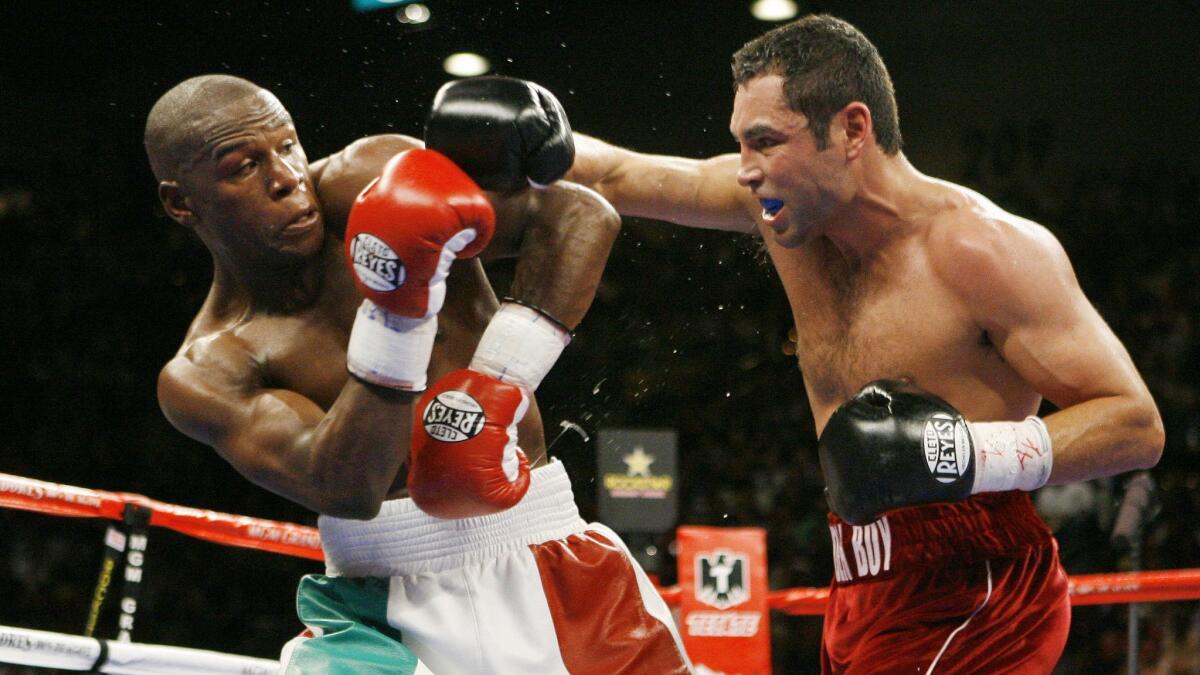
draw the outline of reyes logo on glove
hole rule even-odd
[[[384,292],[393,291],[400,287],[405,281],[405,268],[398,255],[388,244],[378,237],[365,233],[360,233],[352,239],[350,247],[352,261],[356,275],[363,284],[372,290]]]
[[[422,420],[425,431],[433,439],[444,442],[461,442],[474,437],[482,430],[485,420],[483,408],[474,398],[462,391],[450,390],[438,394],[429,404],[424,412]]]
[[[968,469],[973,453],[970,437],[964,422],[946,413],[939,412],[933,414],[925,424],[924,434],[924,448],[929,471],[937,481],[948,484],[953,483],[962,477]]]

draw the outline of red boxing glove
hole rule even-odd
[[[488,244],[494,230],[494,213],[489,200],[470,178],[448,159],[435,151],[415,149],[396,154],[386,165],[381,175],[361,192],[350,211],[345,239],[346,254],[355,284],[365,299],[356,317],[347,349],[347,368],[358,378],[374,384],[412,391],[424,390],[429,359],[436,333],[436,315],[445,300],[445,278],[454,259],[474,256]]]
[[[500,512],[517,504],[529,489],[530,471],[528,459],[517,445],[517,425],[528,409],[530,399],[521,388],[471,370],[460,369],[446,375],[425,393],[420,402],[421,423],[414,427],[407,482],[410,497],[423,512],[439,518],[467,518]]]
[[[446,157],[432,150],[413,149],[398,154],[387,163],[381,175],[361,192],[350,212],[345,237],[345,247],[356,285],[363,296],[389,312],[412,318],[424,318],[438,314],[445,296],[445,278],[454,259],[474,257],[487,245],[494,231],[495,215],[488,198],[467,175]]]

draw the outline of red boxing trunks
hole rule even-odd
[[[980,494],[961,502],[932,504],[893,510],[868,525],[853,526],[830,514],[835,574],[825,616],[821,661],[823,673],[852,675],[862,673],[1051,673],[1065,645],[1070,619],[1067,577],[1058,560],[1057,543],[1037,514],[1026,492]]]

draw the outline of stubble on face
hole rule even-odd
[[[730,129],[741,146],[742,168],[750,182],[747,186],[763,205],[761,223],[773,232],[775,243],[786,248],[796,247],[808,240],[812,221],[811,207],[818,190],[811,172],[817,149],[806,116],[791,109],[783,93],[783,78],[778,75],[768,74],[753,79],[738,87],[735,97]],[[783,204],[777,210],[771,207]]]

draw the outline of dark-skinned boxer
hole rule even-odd
[[[365,138],[310,166],[289,115],[274,95],[240,78],[213,74],[184,81],[160,97],[147,119],[145,142],[167,215],[196,232],[215,262],[212,286],[179,351],[159,375],[159,401],[166,416],[181,432],[210,445],[250,481],[317,512],[328,572],[302,580],[295,608],[308,631],[286,647],[283,660],[288,673],[686,672],[688,668],[667,609],[614,533],[580,519],[563,465],[548,461],[534,391],[589,306],[620,223],[608,203],[591,191],[571,185],[487,194],[452,161],[411,138],[393,135]],[[570,163],[569,145],[561,145],[513,169],[523,185],[534,174],[552,183]],[[518,257],[511,301],[499,305],[478,258]],[[406,480],[421,503],[405,495]]]

